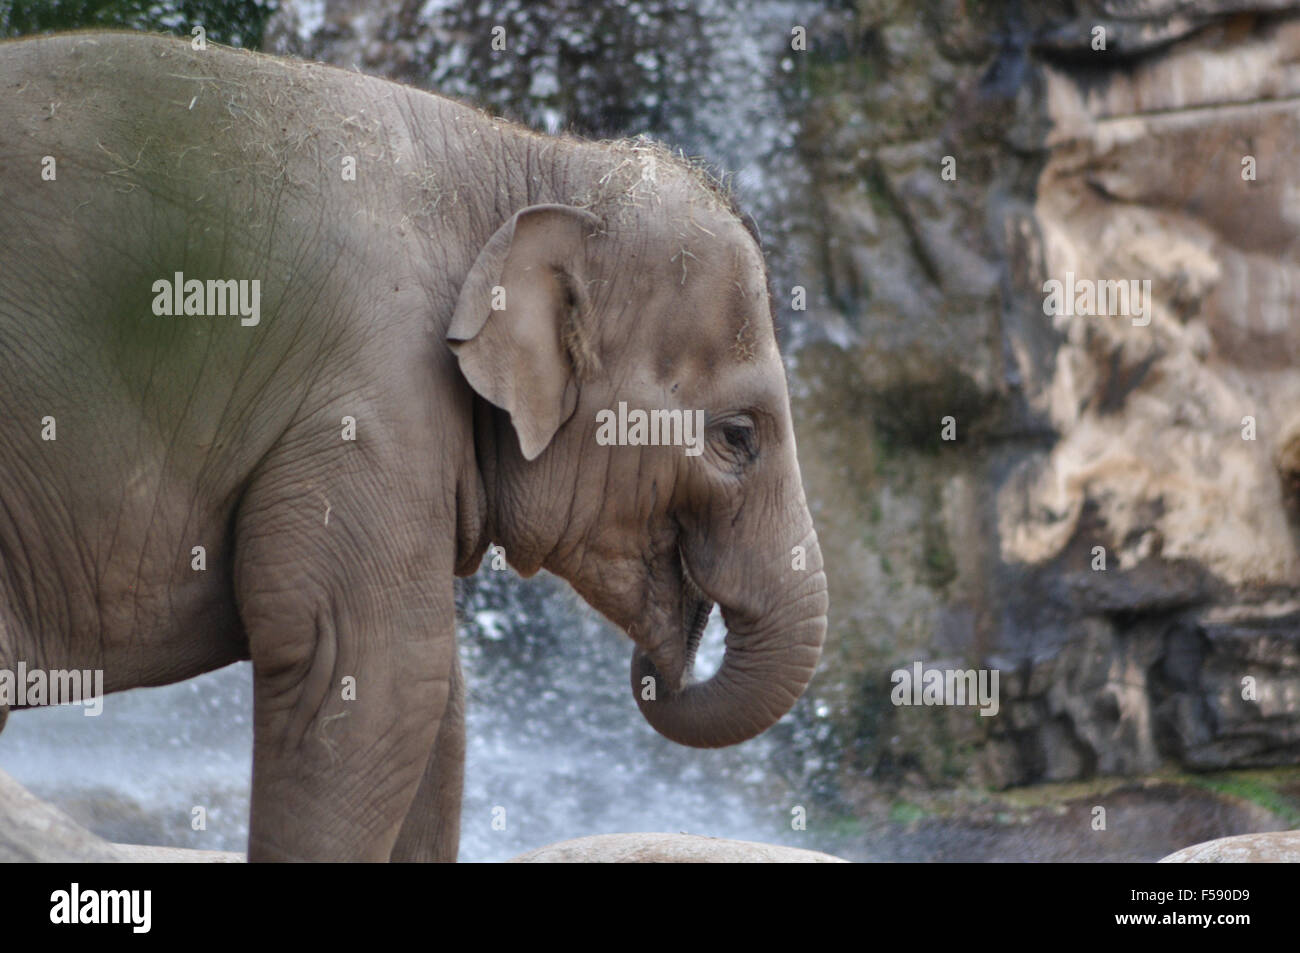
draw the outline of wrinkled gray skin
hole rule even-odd
[[[453,575],[472,573],[493,541],[524,576],[546,567],[633,638],[633,691],[646,718],[667,737],[702,748],[737,743],[766,729],[789,709],[811,678],[825,632],[827,601],[821,559],[803,493],[760,251],[732,209],[697,173],[643,143],[593,144],[540,136],[438,97],[344,71],[150,37],[81,34],[0,45],[0,262],[0,667],[102,668],[107,691],[168,683],[251,657],[256,695],[250,859],[455,859],[463,767],[463,691],[454,648]],[[153,283],[181,271],[189,278],[260,279],[261,323],[245,328],[235,316],[155,317]],[[630,408],[706,410],[705,451],[598,444],[597,412],[625,400]],[[688,679],[700,627],[716,601],[728,626],[726,662],[710,681]],[[58,161],[55,181],[39,176],[45,155]],[[192,548],[206,547],[206,571],[192,569]],[[56,440],[41,439],[44,417],[56,418]],[[343,440],[343,417],[356,418],[356,440]],[[344,699],[345,677],[355,677],[356,700]]]

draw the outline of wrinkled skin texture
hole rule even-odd
[[[254,674],[254,753],[250,859],[455,859],[464,755],[463,687],[454,649],[453,575],[471,573],[493,541],[521,574],[550,569],[633,638],[632,686],[644,716],[666,736],[697,747],[736,743],[763,731],[789,709],[812,675],[825,631],[826,580],[803,493],[760,251],[732,209],[692,171],[644,144],[600,145],[542,137],[438,97],[343,71],[141,36],[75,35],[0,46],[0,127],[8,160],[0,184],[0,440],[9,450],[0,464],[0,667],[103,668],[107,691],[168,683],[251,657]],[[178,271],[188,278],[260,279],[261,322],[247,328],[232,316],[155,317],[152,283]],[[600,446],[596,414],[622,401],[630,407],[705,411],[704,453],[688,457],[680,446]],[[698,631],[715,601],[729,628],[724,666],[703,685],[688,679]],[[56,181],[39,178],[44,155],[58,160]],[[40,438],[45,416],[56,418],[57,440]],[[192,569],[192,548],[206,547],[206,570]],[[356,418],[356,440],[343,440],[343,417]]]

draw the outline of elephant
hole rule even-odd
[[[457,655],[453,578],[473,573],[491,544],[525,577],[546,568],[631,638],[633,696],[647,722],[673,742],[704,748],[736,744],[763,732],[792,708],[814,674],[826,632],[828,599],[820,551],[803,489],[767,271],[755,229],[726,190],[693,163],[644,138],[604,142],[541,134],[427,92],[331,67],[154,35],[89,32],[21,40],[0,45],[0,126],[6,158],[0,184],[0,669],[102,671],[104,693],[175,682],[242,660],[252,660],[253,757],[248,856],[251,861],[453,861],[457,856],[465,753],[464,682]],[[707,681],[690,674],[703,627],[716,604],[727,627],[725,660]]]

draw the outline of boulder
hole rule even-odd
[[[244,861],[243,855],[237,853],[135,845],[115,844],[98,837],[60,811],[37,798],[6,774],[0,770],[0,862],[185,863],[201,862],[236,863]]]
[[[848,863],[843,859],[820,852],[777,845],[684,834],[652,833],[622,833],[590,836],[561,842],[533,850],[512,859],[510,863]]]
[[[1186,847],[1161,859],[1160,863],[1291,863],[1300,862],[1300,830],[1266,833],[1257,833],[1226,837]]]

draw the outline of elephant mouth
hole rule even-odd
[[[682,604],[682,629],[685,634],[685,648],[682,675],[682,686],[690,683],[696,655],[701,639],[714,605],[695,581],[690,572],[684,556],[679,549],[679,558],[683,583]]]

